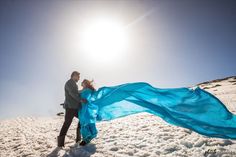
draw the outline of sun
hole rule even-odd
[[[124,28],[125,28],[122,24],[117,21],[110,19],[101,18],[92,21],[86,24],[84,29],[82,32],[81,41],[81,45],[83,53],[88,57],[94,61],[102,62],[104,63],[108,63],[113,62],[123,57],[124,57],[125,53],[127,49],[127,35]]]

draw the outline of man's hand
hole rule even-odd
[[[82,103],[86,103],[89,102],[85,99],[81,99],[80,103],[81,102]]]

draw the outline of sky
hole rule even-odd
[[[146,82],[158,88],[166,88],[189,87],[201,82],[236,75],[236,2],[232,0],[198,0],[181,0],[177,1],[167,0],[124,0],[110,1],[106,0],[100,1],[22,1],[0,1],[0,119],[22,116],[51,116],[64,109],[58,104],[64,102],[64,84],[70,77],[71,72],[77,69],[81,74],[81,79],[94,79],[94,84],[97,89],[104,86],[112,86],[130,82]],[[104,18],[119,22],[124,26],[127,43],[121,54],[117,53],[115,58],[109,58],[109,54],[94,52],[89,54],[82,49],[83,45],[81,37],[85,30],[94,24],[89,22],[100,18]],[[115,53],[119,45],[113,48]],[[94,43],[91,43],[90,47],[94,47]]]

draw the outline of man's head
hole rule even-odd
[[[72,79],[76,82],[78,82],[80,78],[80,73],[77,71],[73,71],[71,75],[71,79]]]

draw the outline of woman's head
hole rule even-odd
[[[93,83],[93,79],[92,81],[90,81],[86,79],[84,79],[81,84],[82,87],[84,88],[88,88],[92,90],[96,90],[95,89],[92,83]]]

